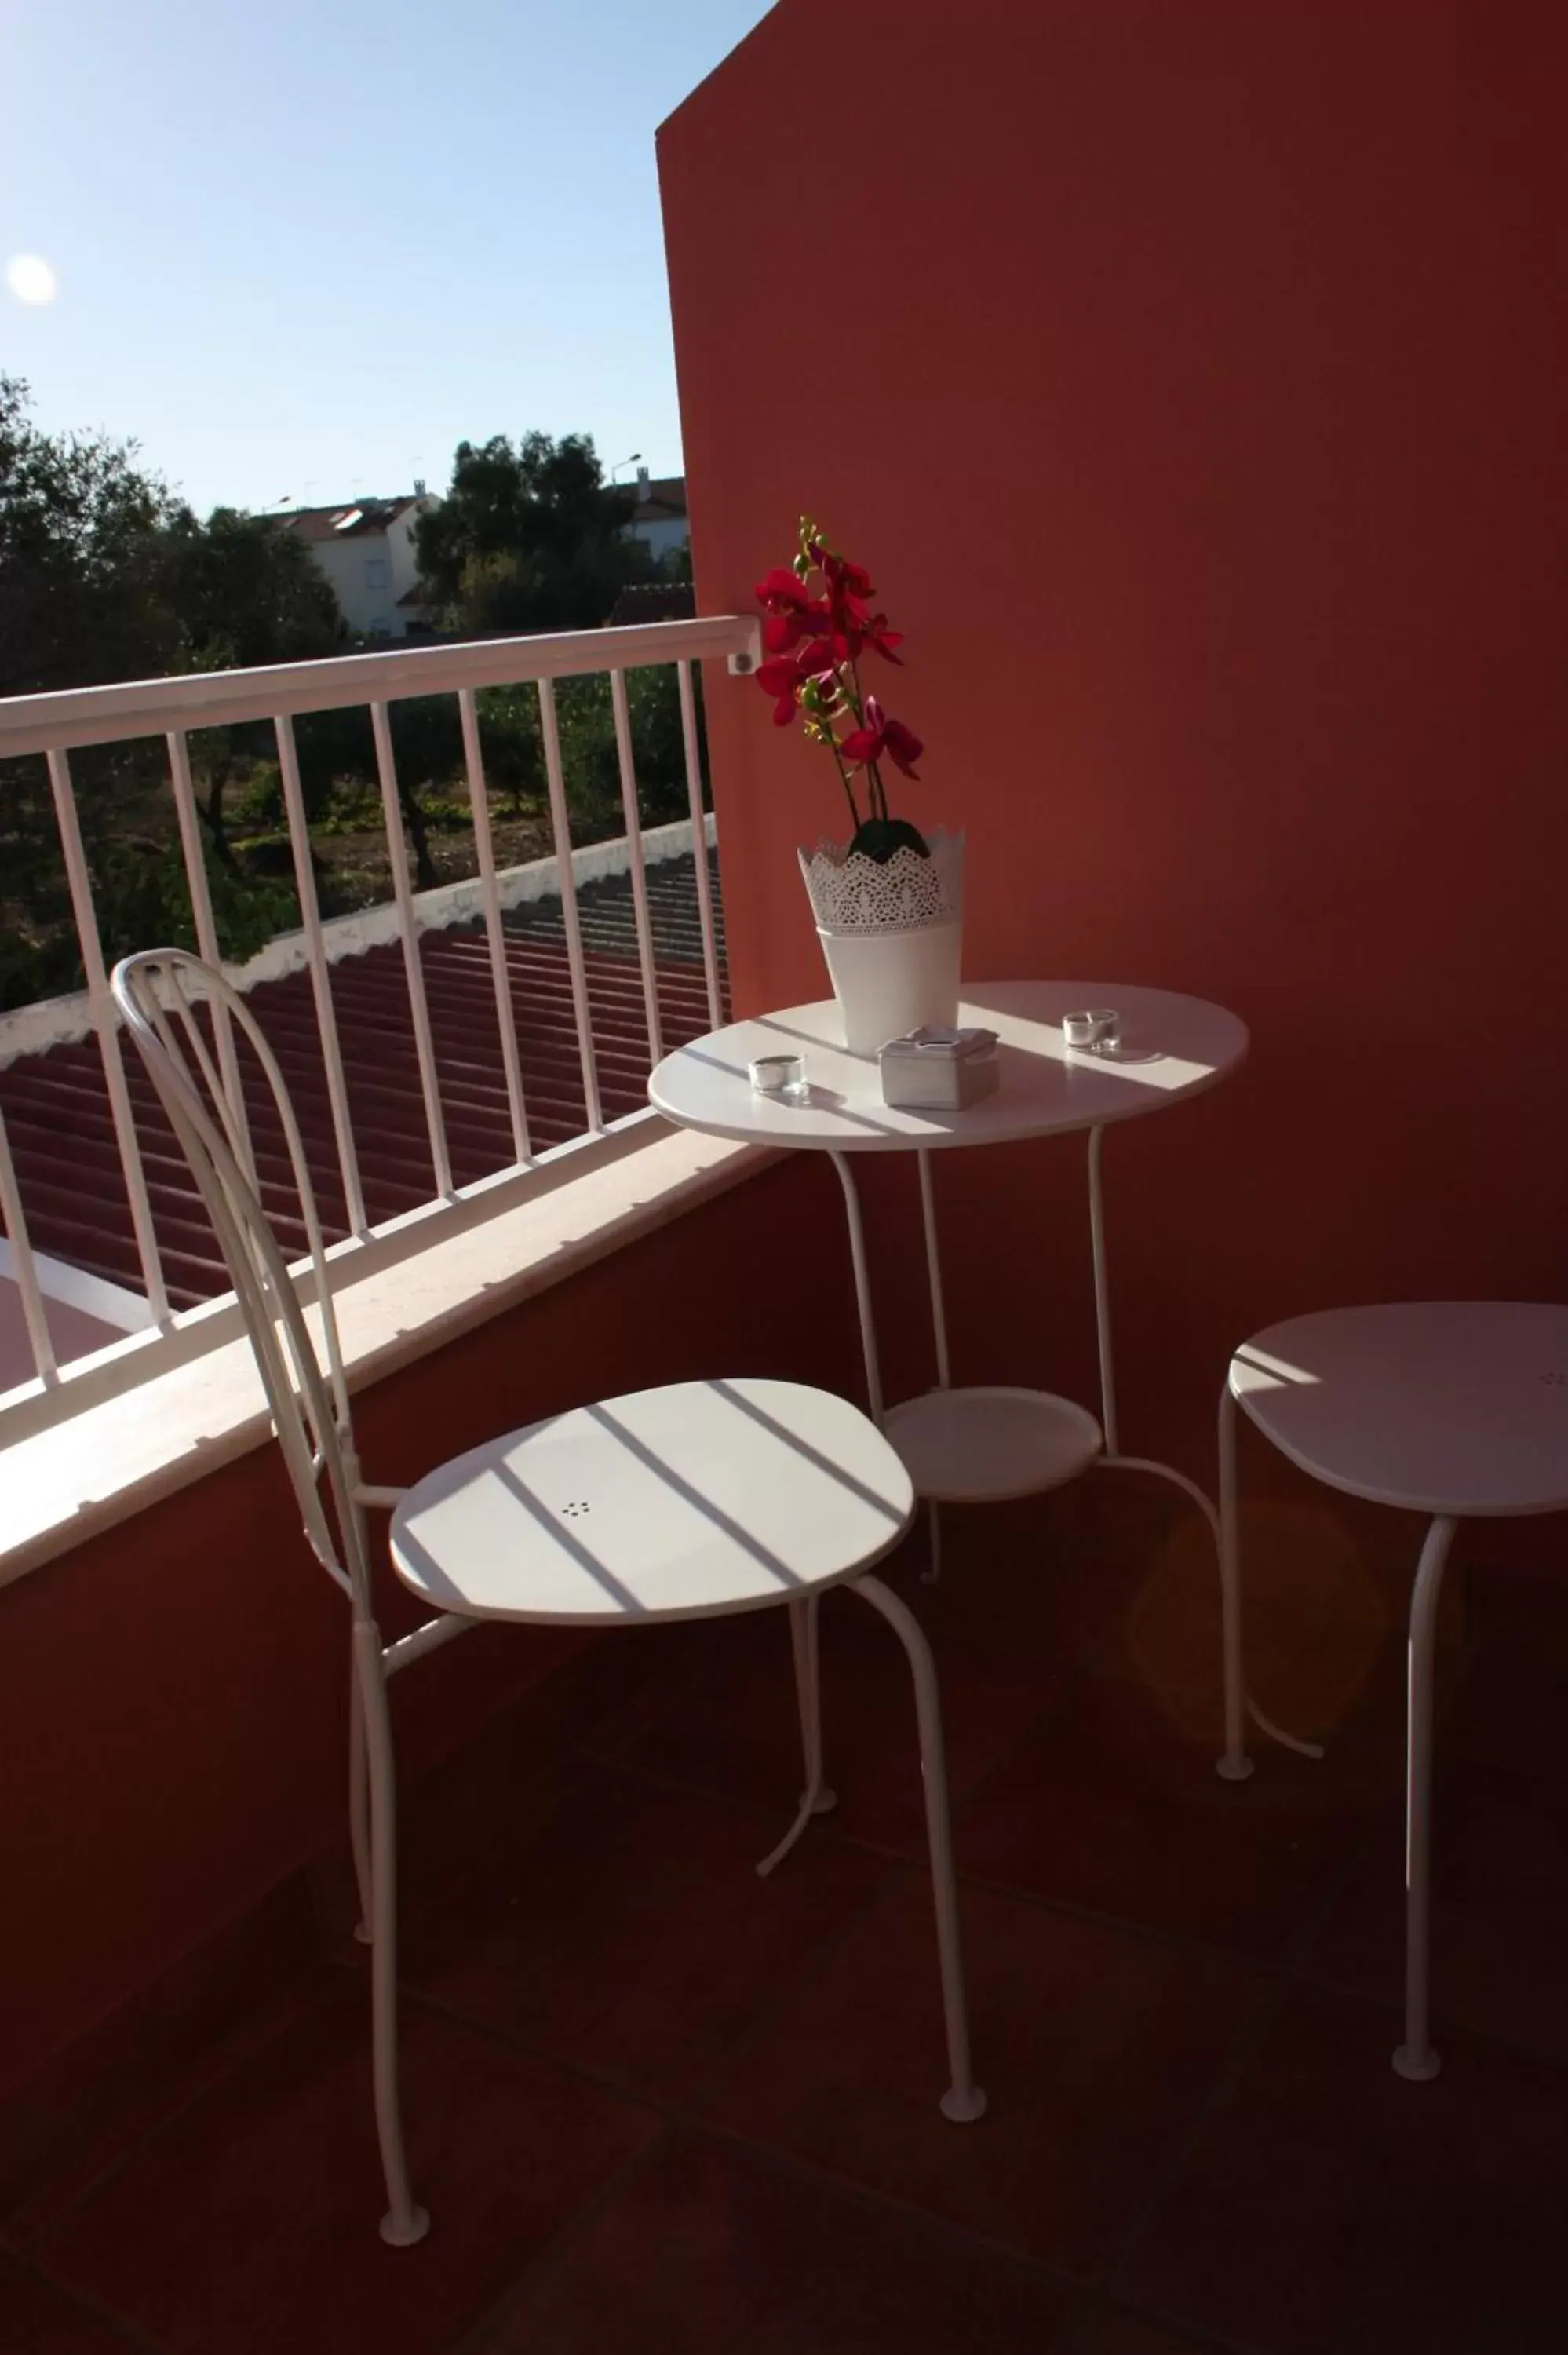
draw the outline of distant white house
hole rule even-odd
[[[271,519],[303,540],[334,590],[348,627],[356,634],[393,640],[419,633],[427,616],[418,595],[418,570],[413,536],[419,517],[437,504],[418,484],[413,494],[390,497],[367,497],[327,506],[312,506],[281,513]]]
[[[652,478],[648,467],[638,467],[635,508],[626,527],[627,533],[646,544],[656,564],[690,543],[684,477]]]

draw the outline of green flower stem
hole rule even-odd
[[[825,739],[832,750],[836,766],[851,809],[853,830],[858,832],[861,822],[849,773],[840,754],[838,744],[830,728]]]
[[[885,792],[882,783],[878,764],[874,761],[867,763],[868,793],[871,798],[873,818],[879,816],[885,823],[890,819],[890,813]],[[853,685],[853,700],[858,724],[863,725],[864,698],[858,675],[858,664],[852,660],[848,667]]]

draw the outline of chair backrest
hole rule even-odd
[[[167,948],[139,953],[118,963],[111,977],[113,996],[197,1185],[238,1302],[310,1544],[323,1566],[351,1595],[360,1614],[369,1616],[369,1580],[363,1511],[357,1501],[359,1475],[329,1270],[309,1165],[283,1074],[250,1008],[218,970],[188,952]],[[245,1101],[241,1057],[248,1049],[271,1093],[307,1236],[313,1299],[308,1311],[261,1203]],[[210,1036],[206,1034],[197,1008],[210,1007]],[[321,1335],[320,1351],[312,1331],[312,1314]]]

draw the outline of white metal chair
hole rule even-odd
[[[576,1410],[500,1437],[401,1490],[366,1484],[355,1452],[338,1326],[309,1167],[281,1071],[244,999],[207,964],[168,948],[128,957],[113,972],[112,993],[196,1178],[232,1280],[312,1550],[352,1605],[349,1827],[372,1976],[375,2105],[388,2201],[381,2236],[397,2246],[420,2240],[429,2222],[410,2190],[397,2093],[395,1778],[387,1682],[393,1674],[482,1620],[623,1625],[788,1607],[799,1679],[808,1785],[793,1826],[758,1871],[769,1871],[824,1806],[817,1688],[816,1603],[825,1586],[848,1582],[893,1625],[911,1659],[923,1765],[950,2080],[940,2107],[955,2122],[979,2117],[986,2103],[971,2074],[939,1709],[934,1668],[923,1631],[898,1596],[867,1572],[902,1540],[915,1510],[912,1487],[892,1447],[849,1401],[796,1384],[748,1379],[684,1383]],[[260,1202],[239,1074],[239,1047],[252,1051],[277,1108],[309,1242],[309,1264],[287,1267]],[[407,1637],[384,1645],[375,1614],[367,1511],[389,1509],[392,1568],[437,1611]],[[210,1035],[196,1008],[209,1004]]]
[[[1429,2037],[1429,1913],[1434,1655],[1437,1603],[1450,1545],[1459,1519],[1539,1515],[1568,1508],[1568,1307],[1518,1303],[1432,1302],[1368,1306],[1305,1316],[1263,1330],[1234,1355],[1222,1395],[1219,1430],[1226,1747],[1217,1771],[1236,1781],[1253,1772],[1245,1753],[1235,1449],[1237,1406],[1284,1455],[1313,1477],[1350,1495],[1425,1515],[1429,1523],[1415,1577],[1408,1636],[1405,2032],[1392,2064],[1404,2078],[1430,2080],[1441,2065]]]

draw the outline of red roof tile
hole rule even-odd
[[[96,1040],[21,1058],[0,1072],[0,1098],[34,1248],[140,1293],[143,1287]],[[370,1223],[378,1224],[432,1198],[434,1181],[401,948],[392,943],[334,964],[330,973],[360,1172]],[[513,1164],[514,1152],[487,943],[481,927],[421,934],[420,954],[454,1182],[461,1187]],[[566,948],[556,900],[521,910],[507,926],[505,952],[531,1142],[535,1153],[582,1134],[587,1118]],[[611,1120],[644,1106],[650,1061],[641,977],[622,883],[581,893],[588,992],[603,1117]],[[175,1306],[188,1306],[228,1290],[228,1279],[185,1165],[133,1051],[123,1054],[166,1283]],[[329,1243],[349,1231],[309,977],[304,971],[258,986],[248,996],[281,1065],[302,1130]],[[710,1028],[705,979],[694,934],[694,891],[655,867],[649,890],[692,904],[665,913],[656,929],[658,994],[665,1047],[684,1042]],[[246,1087],[264,1199],[290,1251],[303,1252],[304,1239],[281,1132],[255,1072]]]

